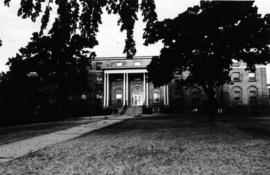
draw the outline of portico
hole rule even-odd
[[[149,102],[163,103],[162,105],[169,105],[168,85],[162,87],[153,91],[153,87],[152,82],[149,88],[149,83],[147,80],[147,69],[109,69],[104,71],[104,75],[103,80],[104,78],[103,105],[105,107],[116,105],[127,106],[143,106],[141,105],[149,106]],[[149,100],[149,98],[155,98],[155,100]],[[162,100],[160,94],[162,94]]]

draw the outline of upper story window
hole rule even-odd
[[[256,77],[255,73],[249,73],[248,76],[249,80],[248,78],[248,81],[252,82],[256,81]]]
[[[141,78],[134,78],[134,81],[141,81]]]
[[[235,72],[233,73],[232,74],[232,81],[236,82],[240,82],[240,73],[239,72]]]
[[[175,74],[174,76],[174,80],[178,82],[182,79],[182,76],[178,74]]]
[[[96,78],[97,82],[102,82],[103,81],[103,77],[101,76],[97,76]]]
[[[233,62],[232,66],[235,67],[239,67],[240,65],[240,64],[237,60],[233,59],[232,60],[232,64]]]
[[[100,70],[102,65],[102,63],[101,62],[97,62],[96,65],[96,70]]]
[[[141,62],[139,61],[135,61],[134,64],[134,66],[141,66]]]
[[[122,62],[118,62],[117,61],[116,66],[123,66],[123,63]]]

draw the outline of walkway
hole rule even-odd
[[[25,155],[29,153],[37,151],[50,145],[56,144],[62,142],[75,138],[87,133],[122,121],[126,119],[132,118],[132,116],[119,116],[115,117],[110,117],[107,119],[101,120],[94,122],[78,126],[68,129],[55,132],[48,134],[38,136],[23,140],[3,145],[0,145],[0,162],[7,162],[14,159]]]

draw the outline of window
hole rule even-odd
[[[234,101],[239,102],[240,100],[240,91],[239,90],[235,90],[234,93]]]
[[[195,87],[196,88],[192,88],[190,92],[191,96],[191,105],[194,106],[198,106],[200,103],[200,98],[201,94],[200,89],[199,89]]]
[[[116,94],[116,101],[117,103],[121,103],[122,101],[122,94]]]
[[[101,94],[97,94],[96,97],[96,99],[102,99],[102,95]]]
[[[134,81],[141,81],[141,78],[135,78]]]
[[[235,105],[241,105],[242,103],[242,89],[239,87],[234,87],[232,90],[232,104]]]
[[[240,65],[240,64],[237,60],[233,59],[232,60],[233,64],[231,65],[234,67],[239,67]]]
[[[160,101],[160,93],[159,92],[155,92],[154,91],[153,96],[154,103],[159,103]]]
[[[96,77],[97,82],[102,82],[103,81],[103,77],[99,76]]]
[[[30,72],[26,75],[29,77],[37,77],[38,75],[38,73],[36,72]]]
[[[141,62],[137,61],[135,61],[134,64],[134,66],[140,66],[141,64]]]
[[[257,96],[257,90],[253,89],[255,90],[250,90],[249,93],[249,104],[252,105],[256,105],[258,103]]]
[[[159,107],[153,107],[152,111],[154,112],[152,113],[158,113],[160,111]]]
[[[81,96],[81,100],[86,100],[87,97],[86,94],[82,94]]]
[[[96,70],[100,70],[102,65],[102,63],[101,62],[97,62],[96,65]]]
[[[248,78],[248,81],[252,82],[256,81],[256,77],[255,73],[249,73],[248,76],[249,80]]]
[[[176,82],[180,82],[181,79],[183,79],[182,75],[176,74],[174,75],[174,79]]]
[[[116,66],[123,66],[123,63],[122,62],[118,62],[117,61]]]
[[[240,82],[240,73],[239,72],[235,72],[233,73],[232,74],[232,81],[236,82]]]

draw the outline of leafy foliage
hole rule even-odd
[[[76,30],[85,40],[85,46],[92,48],[98,44],[98,42],[96,39],[96,35],[98,31],[99,24],[102,24],[101,16],[103,12],[104,7],[108,13],[118,14],[120,17],[117,24],[121,26],[121,31],[126,31],[126,38],[124,51],[127,55],[127,58],[132,58],[136,53],[135,43],[134,38],[134,31],[133,31],[139,8],[142,10],[145,22],[147,22],[147,27],[148,29],[156,19],[155,6],[154,0],[142,0],[139,6],[139,0],[67,0],[64,2],[60,0],[21,0],[21,5],[18,11],[18,15],[24,18],[31,18],[34,22],[39,15],[42,15],[41,22],[40,34],[42,34],[46,28],[50,20],[50,16],[52,12],[52,6],[57,6],[58,12],[63,11],[67,6],[71,6],[71,8],[68,8],[74,12],[67,17],[74,21],[73,30]],[[58,13],[59,16],[56,19],[54,23],[57,23],[60,18],[63,18],[64,13]],[[4,4],[8,7],[11,0],[4,0]],[[78,22],[78,26],[74,24]]]
[[[158,86],[166,83],[173,79],[176,74],[180,75],[187,70],[190,74],[183,83],[190,84],[198,84],[203,87],[206,94],[210,100],[214,99],[215,88],[226,83],[230,82],[230,78],[229,73],[231,69],[233,59],[247,63],[247,69],[254,72],[256,64],[265,64],[269,62],[270,54],[270,14],[263,17],[257,13],[257,7],[253,6],[253,1],[238,2],[232,1],[201,1],[200,5],[189,8],[184,12],[180,14],[174,19],[166,19],[163,21],[155,22],[153,28],[146,31],[145,38],[146,38],[145,45],[154,43],[160,40],[164,43],[164,48],[161,50],[160,57],[154,57],[148,68],[150,79]]]
[[[16,109],[26,115],[42,115],[47,114],[50,110],[54,110],[55,115],[64,117],[66,112],[70,112],[68,106],[69,104],[73,103],[75,99],[79,99],[81,94],[91,92],[91,85],[88,81],[88,72],[90,68],[90,62],[94,55],[90,53],[91,54],[90,58],[82,52],[78,46],[80,45],[80,38],[76,35],[73,36],[67,44],[66,48],[55,49],[56,45],[61,41],[56,42],[53,36],[47,36],[39,37],[38,33],[34,33],[31,42],[26,47],[20,49],[20,54],[17,54],[16,57],[9,59],[8,65],[10,66],[10,70],[1,76],[1,92],[3,93],[1,97],[5,109]]]
[[[133,39],[133,30],[137,15],[138,10],[140,7],[145,15],[144,21],[151,23],[156,19],[154,0],[142,0],[141,6],[139,6],[138,0],[74,0],[69,0],[65,1],[61,0],[21,0],[21,5],[17,14],[23,18],[31,18],[34,22],[41,15],[41,24],[39,33],[34,33],[30,43],[25,48],[21,48],[19,53],[14,58],[10,58],[8,64],[11,69],[7,72],[2,74],[0,78],[1,105],[9,112],[13,111],[23,117],[28,116],[44,116],[47,118],[50,116],[65,116],[69,114],[72,107],[77,106],[82,94],[89,97],[94,87],[90,82],[92,78],[89,69],[91,69],[91,61],[96,55],[90,50],[99,43],[96,38],[99,26],[102,22],[101,17],[104,7],[108,13],[119,14],[120,18],[117,24],[121,25],[121,31],[126,31],[127,35],[126,44],[124,51],[127,55],[127,58],[131,58],[136,54],[135,43]],[[45,33],[51,18],[52,9],[57,7],[57,15],[50,29]],[[5,5],[9,5],[10,0],[4,0]]]
[[[91,61],[95,56],[94,52],[90,52],[86,45],[86,39],[79,35],[76,30],[78,24],[79,16],[75,15],[79,12],[79,7],[74,4],[63,1],[59,3],[66,8],[58,9],[58,16],[47,36],[40,33],[34,33],[30,43],[25,48],[21,48],[19,53],[14,58],[10,58],[7,64],[9,65],[10,69],[9,71],[1,75],[1,82],[0,86],[2,94],[1,96],[2,106],[4,106],[7,111],[11,111],[15,109],[22,113],[19,115],[39,115],[51,114],[50,110],[59,117],[63,117],[70,113],[70,105],[80,98],[83,93],[89,93],[91,90],[91,84],[88,83],[90,65]]]

